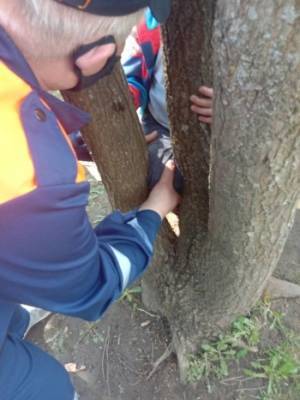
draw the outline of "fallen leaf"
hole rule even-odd
[[[67,371],[67,372],[72,373],[77,373],[83,371],[85,371],[87,369],[85,365],[81,366],[78,367],[76,363],[68,363],[64,365],[64,366]]]
[[[152,323],[150,322],[152,321],[148,320],[146,321],[142,323],[141,322],[141,327],[144,328],[150,325]]]

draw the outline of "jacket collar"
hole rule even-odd
[[[49,106],[65,129],[67,133],[78,131],[79,129],[90,121],[90,115],[74,106],[60,100],[54,96],[42,89],[31,68],[20,51],[4,29],[4,28],[0,26],[0,60],[19,77],[32,87],[33,90],[37,91],[39,95]]]

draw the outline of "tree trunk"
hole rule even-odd
[[[167,64],[169,80],[169,110],[177,157],[187,179],[187,191],[183,202],[188,203],[189,213],[183,212],[180,223],[184,230],[177,247],[176,257],[179,261],[172,270],[176,277],[167,309],[183,379],[187,354],[194,351],[204,337],[210,337],[229,324],[239,314],[246,313],[259,298],[268,279],[275,269],[293,221],[296,200],[299,195],[299,164],[300,154],[299,113],[299,49],[300,40],[295,0],[269,1],[261,3],[257,0],[231,0],[217,2],[214,28],[213,59],[215,99],[213,128],[210,151],[206,151],[206,131],[189,122],[193,117],[189,111],[188,94],[183,98],[182,93],[206,79],[210,82],[208,67],[200,64],[206,61],[205,54],[209,63],[210,24],[208,20],[212,15],[212,2],[208,0],[190,2],[190,10],[183,0],[175,0],[173,14],[165,29]],[[209,190],[205,186],[205,164],[210,153],[209,206],[208,231],[203,239],[205,219],[199,224],[200,219],[205,213],[202,194],[193,189],[197,184],[204,193]],[[195,46],[189,44],[193,41],[201,41],[198,46],[204,53],[195,52]],[[205,29],[199,29],[199,21],[205,21]],[[193,225],[193,215],[198,223]],[[190,62],[195,57],[199,62]],[[203,138],[203,147],[199,135]]]
[[[82,135],[90,150],[99,170],[113,208],[127,211],[138,206],[146,199],[148,192],[146,183],[147,169],[147,151],[144,138],[133,103],[129,97],[129,93],[121,67],[117,65],[112,75],[101,80],[94,86],[81,92],[64,92],[63,97],[78,107],[89,112],[92,117],[92,122],[82,130]]]
[[[172,16],[164,30],[166,62],[168,74],[169,111],[176,158],[186,182],[180,218],[181,235],[177,243],[165,232],[159,246],[157,265],[149,273],[146,280],[148,302],[156,305],[169,320],[183,380],[186,372],[188,355],[196,350],[203,339],[217,334],[221,329],[226,328],[237,315],[246,313],[259,298],[269,277],[275,269],[293,221],[296,200],[299,195],[300,140],[299,129],[299,66],[299,4],[294,0],[276,0],[263,2],[256,0],[230,0],[217,2],[215,6],[212,0],[189,0],[173,0]],[[124,203],[127,208],[142,201],[145,195],[145,149],[142,136],[125,115],[127,96],[122,85],[112,77],[80,96],[81,101],[97,120],[85,136],[89,141],[114,205],[120,206]],[[215,92],[214,121],[211,136],[208,127],[199,124],[190,110],[189,97],[200,84],[210,84],[213,79]],[[135,118],[131,105],[130,118]],[[118,127],[114,118],[118,118]]]

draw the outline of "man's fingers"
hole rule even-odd
[[[213,98],[213,89],[205,86],[201,86],[200,88],[199,86],[199,93],[203,95],[204,96],[211,98]]]
[[[193,105],[192,104],[191,109],[192,111],[198,114],[203,116],[207,116],[211,117],[213,114],[213,112],[212,108],[203,108]]]
[[[192,95],[190,98],[191,102],[195,105],[201,107],[211,108],[212,106],[212,100],[210,99],[205,98],[201,97],[201,98],[195,95]]]
[[[147,144],[149,144],[156,140],[158,136],[158,132],[156,131],[154,131],[146,135],[145,136],[145,140]]]

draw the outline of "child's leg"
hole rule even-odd
[[[165,165],[169,160],[173,159],[173,151],[170,136],[161,135],[157,140],[148,145],[149,162],[148,181],[149,188],[152,189],[154,185],[158,182],[161,176],[164,169]],[[177,192],[181,193],[183,189],[183,178],[177,167],[175,171],[174,183],[174,187]]]
[[[165,165],[168,161],[174,157],[173,152],[172,145],[170,137],[170,133],[168,129],[157,122],[153,117],[149,111],[146,111],[144,115],[142,120],[142,124],[145,135],[152,133],[153,131],[157,131],[158,135],[157,139],[148,145],[149,162],[148,183],[149,188],[152,189],[154,185],[158,182],[161,176],[164,169]],[[181,174],[177,168],[175,174],[174,183],[174,187],[177,192],[181,193],[183,189],[183,178]]]
[[[37,347],[27,341],[21,340],[13,335],[9,335],[0,351],[0,387],[1,399],[10,400],[22,400],[26,399],[35,400],[74,400],[75,393],[68,374],[64,368],[57,361]]]

